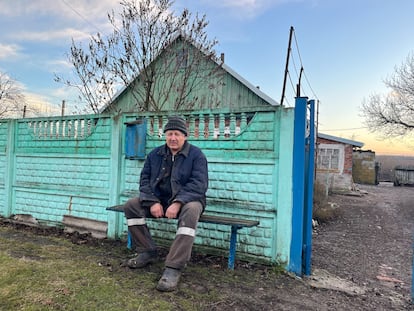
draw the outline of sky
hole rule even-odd
[[[300,68],[303,67],[301,95],[318,102],[318,132],[364,143],[363,150],[372,150],[377,154],[414,155],[414,140],[386,139],[379,133],[370,133],[364,124],[360,108],[362,103],[374,94],[388,94],[384,80],[394,72],[396,66],[400,66],[414,50],[414,20],[412,16],[414,1],[408,0],[176,0],[173,7],[178,12],[187,7],[192,13],[205,14],[209,23],[207,30],[209,37],[217,39],[216,53],[225,53],[225,63],[245,79],[278,102],[281,101],[288,47],[290,27],[294,29],[291,47],[284,105],[293,106]],[[64,99],[69,110],[79,104],[73,91],[54,81],[55,75],[64,75],[72,70],[67,61],[72,39],[78,42],[87,43],[90,37],[98,32],[105,34],[110,32],[106,12],[119,9],[119,0],[0,0],[0,71],[7,74],[20,84],[29,102],[42,106],[47,113],[59,115],[61,103]]]

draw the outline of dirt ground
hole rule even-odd
[[[347,306],[346,300],[341,299],[341,290],[330,297],[338,303],[337,309],[350,310],[414,310],[411,300],[411,281],[413,259],[414,209],[414,187],[395,187],[390,183],[382,183],[377,186],[357,186],[362,196],[358,197],[354,196],[335,195],[331,197],[331,201],[338,205],[340,215],[336,220],[315,228],[313,239],[313,273],[323,280],[324,272],[347,282],[340,288],[352,289],[355,294]]]
[[[225,258],[194,254],[192,260],[184,274],[176,295],[185,295],[184,289],[190,288],[201,294],[207,294],[212,289],[220,291],[222,299],[205,304],[203,310],[414,310],[411,300],[411,276],[413,259],[412,254],[414,226],[414,187],[395,187],[391,184],[384,183],[377,186],[358,186],[360,196],[352,195],[332,195],[329,200],[340,216],[330,221],[314,227],[312,261],[312,276],[300,278],[286,273],[276,274],[274,268],[238,261],[231,282],[216,282],[221,279],[216,276],[224,273],[227,262]],[[74,234],[65,234],[57,230],[50,230],[49,234],[59,234],[77,244],[93,243],[96,247],[96,241],[85,236]],[[47,235],[48,231],[28,227],[13,225],[15,231],[30,230],[39,235]],[[104,248],[122,247],[121,242],[108,241],[97,244]],[[119,258],[101,258],[103,262],[119,261]],[[7,235],[11,238],[19,239],[19,234]],[[206,271],[197,275],[199,266]],[[161,267],[157,266],[148,268],[150,272]],[[3,221],[2,225],[13,226]],[[137,270],[129,270],[132,275]],[[108,256],[114,253],[107,251]]]

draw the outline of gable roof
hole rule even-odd
[[[280,104],[263,92],[257,87],[256,87],[245,79],[239,74],[235,71],[225,64],[223,62],[222,67],[223,69],[237,80],[240,82],[258,96],[265,101],[272,105],[278,105]]]
[[[271,105],[274,106],[280,105],[279,103],[266,94],[249,82],[234,70],[224,63],[219,63],[216,59],[211,59],[218,65],[216,66],[221,66],[224,71],[229,74],[247,88],[255,94],[260,98]],[[100,112],[103,112],[123,94],[128,87],[126,84],[121,89],[117,91],[114,95],[100,110]],[[189,40],[185,40],[203,53],[206,54],[204,50],[198,47]],[[171,41],[170,45],[166,46],[163,50],[168,48],[173,42],[179,39],[183,35],[179,35]],[[138,73],[133,79],[139,78],[140,73]],[[157,55],[153,61],[155,61],[158,57]]]
[[[356,141],[339,137],[335,136],[333,136],[321,133],[318,133],[318,138],[326,139],[329,140],[334,141],[345,144],[352,145],[352,146],[361,148],[364,144],[363,142]]]

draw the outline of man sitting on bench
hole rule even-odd
[[[178,226],[176,235],[165,261],[165,268],[156,288],[161,291],[173,291],[177,287],[182,271],[190,258],[195,237],[195,233],[198,221],[206,205],[206,193],[208,185],[208,174],[207,159],[201,150],[187,142],[187,129],[185,120],[180,117],[170,117],[164,129],[167,143],[156,148],[149,153],[144,164],[140,177],[139,198],[132,198],[125,203],[124,210],[130,235],[132,239],[133,247],[137,249],[138,256],[128,261],[128,267],[133,268],[142,268],[158,259],[157,249],[146,223],[146,218],[178,218]]]

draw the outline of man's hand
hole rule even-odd
[[[170,219],[178,218],[177,217],[177,216],[181,208],[182,204],[179,202],[174,202],[167,208],[165,216]]]
[[[160,218],[164,216],[163,208],[161,204],[159,203],[154,203],[150,208],[150,212],[152,216],[156,218]]]

